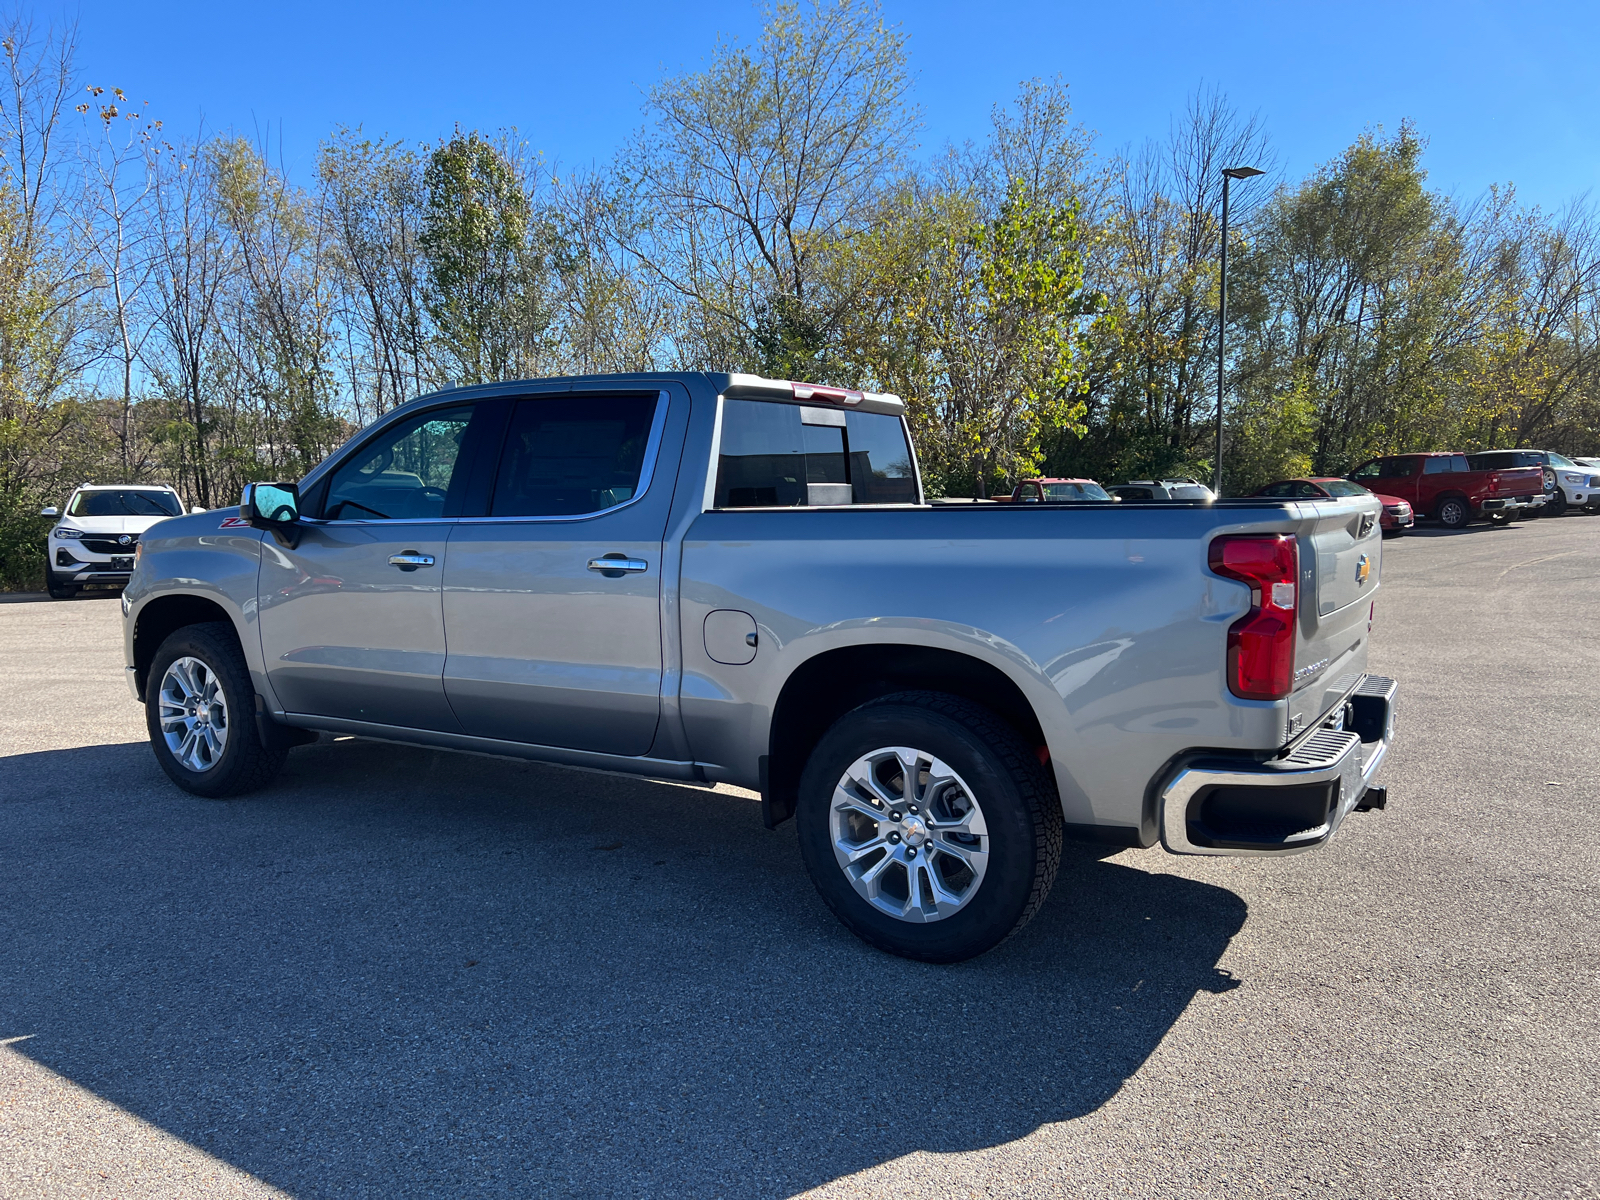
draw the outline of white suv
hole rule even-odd
[[[1210,488],[1191,477],[1172,479],[1150,480],[1133,480],[1106,489],[1112,496],[1125,501],[1175,500],[1196,501],[1211,501],[1216,498]]]
[[[70,599],[86,584],[125,585],[132,572],[139,538],[152,524],[185,513],[183,501],[174,489],[165,485],[83,485],[74,491],[63,512],[51,506],[42,510],[41,516],[60,518],[48,535],[46,573],[48,592],[54,599]]]

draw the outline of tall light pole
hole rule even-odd
[[[1229,185],[1232,180],[1241,180],[1263,174],[1263,170],[1252,167],[1235,167],[1223,169],[1224,183],[1222,201],[1221,232],[1220,281],[1216,421],[1216,456],[1212,489],[1218,499],[1222,497],[1223,443],[1223,402],[1225,383],[1225,341],[1227,314],[1227,266],[1229,199]]]

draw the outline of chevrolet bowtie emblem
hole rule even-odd
[[[1369,577],[1371,568],[1370,560],[1368,555],[1362,554],[1358,560],[1356,574],[1356,581],[1360,584],[1364,584]]]

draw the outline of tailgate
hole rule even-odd
[[[1380,575],[1382,538],[1379,519],[1381,504],[1374,496],[1306,503],[1302,510],[1309,518],[1298,531],[1300,550],[1300,591],[1294,689],[1289,699],[1290,737],[1307,727],[1344,697],[1366,671],[1369,618]]]
[[[1490,491],[1497,495],[1536,495],[1543,491],[1543,471],[1536,467],[1496,469],[1490,476]]]

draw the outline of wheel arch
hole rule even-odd
[[[1021,686],[1002,669],[975,656],[950,649],[906,643],[866,643],[824,650],[803,661],[787,678],[772,709],[767,755],[763,761],[761,786],[764,821],[770,829],[788,819],[795,812],[800,774],[811,750],[840,716],[876,698],[904,691],[936,691],[968,699],[994,712],[1047,758],[1047,738],[1035,708]]]
[[[191,625],[216,622],[224,623],[231,629],[242,651],[245,645],[232,614],[214,599],[191,593],[170,593],[150,599],[141,607],[135,620],[132,639],[132,653],[136,684],[140,695],[144,695],[147,686],[149,668],[160,645],[175,631]]]
[[[1479,512],[1479,508],[1466,493],[1458,490],[1440,492],[1435,498],[1432,508],[1432,514],[1436,519],[1445,502],[1449,500],[1461,500],[1467,507],[1469,516],[1475,515]]]

